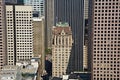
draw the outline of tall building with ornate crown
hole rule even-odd
[[[84,27],[85,29],[84,22],[84,0],[45,0],[45,23],[46,35],[45,40],[46,38],[46,44],[47,48],[51,48],[52,41],[51,36],[52,38],[52,26],[56,26],[56,23],[61,22],[67,22],[71,27],[73,38],[74,40],[72,50],[72,55],[70,56],[69,63],[70,66],[67,68],[67,72],[70,73],[76,71],[83,71],[83,56],[84,50],[83,52],[84,40]]]
[[[71,29],[68,24],[64,23],[66,24],[60,24],[62,23],[58,24],[54,27],[53,26],[52,33],[53,34],[52,41],[53,39],[52,43],[53,41],[52,46],[52,65],[53,63],[52,68],[52,76],[55,77],[59,77],[65,74],[66,74],[67,68],[69,65],[68,66],[69,60],[69,58],[71,54],[71,50],[73,41],[72,37],[72,33]]]

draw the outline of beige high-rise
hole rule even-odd
[[[0,69],[2,69],[2,68],[6,63],[6,42],[5,38],[6,40],[6,36],[5,33],[6,35],[5,28],[5,15],[4,11],[5,13],[4,9],[5,11],[4,7],[5,5],[4,4],[4,0],[0,0]]]
[[[92,80],[120,80],[120,0],[92,0],[93,2],[93,10],[92,8],[93,16],[93,23],[92,27],[93,35],[91,37],[93,36],[92,44],[93,42],[91,49],[92,47]]]
[[[27,60],[31,59],[32,55],[33,57],[33,33],[32,18],[32,8],[31,6],[17,5],[6,5],[6,24],[7,30],[6,28],[7,32],[7,61],[8,65],[12,65],[17,64],[15,63],[22,60],[25,61],[23,60]]]
[[[88,69],[88,55],[87,51],[88,53],[88,48],[86,44],[84,47],[84,48],[83,61],[83,66],[84,70]]]
[[[70,29],[69,25],[65,25],[64,27],[64,24],[60,25],[62,24],[58,25],[55,27],[53,27],[53,31],[52,32],[53,36],[52,39],[53,37],[52,52],[52,65],[53,63],[52,68],[52,76],[55,77],[60,77],[65,74],[66,74],[66,70],[68,66],[69,60],[70,55],[73,41],[72,39],[72,35],[71,28]]]

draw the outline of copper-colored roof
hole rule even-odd
[[[53,34],[58,35],[64,30],[65,33],[68,34],[72,34],[71,27],[54,27],[53,30]]]

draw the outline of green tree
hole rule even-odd
[[[52,54],[52,49],[45,49],[45,54],[47,55],[48,54]]]

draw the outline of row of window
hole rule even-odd
[[[120,17],[115,16],[114,18],[114,16],[110,17],[105,17],[99,16],[101,17],[98,16],[93,17],[96,19],[104,19],[105,20],[110,19],[114,20],[112,19],[120,19]]]
[[[104,28],[106,30],[110,30],[111,28],[112,32],[114,30],[115,32],[118,28],[120,31],[120,27],[94,27],[94,29],[96,29],[100,30],[101,28],[101,32]],[[100,32],[100,31],[99,30],[99,32]]]
[[[120,54],[120,51],[94,51],[94,54],[107,54],[105,53],[110,54]]]
[[[116,38],[119,36],[113,38],[112,39],[110,35],[108,38],[103,37],[105,38],[95,37],[94,36],[94,40],[103,40],[101,41],[106,40],[120,40],[120,38]],[[94,46],[96,46],[95,44]],[[98,44],[98,46],[99,46],[99,45]],[[106,45],[105,44],[105,46],[106,46]]]
[[[100,37],[98,36],[104,37],[102,36],[107,37],[105,36],[109,37],[110,36],[111,37],[116,36],[120,36],[120,34],[114,34],[116,33],[110,34],[106,34],[108,33],[104,34],[94,34],[94,37],[97,37],[95,36]]]
[[[113,6],[118,5],[119,5],[119,2],[110,2],[110,0],[108,4],[108,2],[101,2],[103,3],[99,2],[95,2],[95,5],[113,5],[111,6],[115,5]]]
[[[102,2],[106,1],[110,2],[108,1],[118,1],[120,0],[95,0],[97,2],[101,2],[102,1]]]

